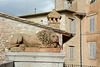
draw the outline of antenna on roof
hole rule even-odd
[[[36,13],[36,7],[35,9],[35,15]]]

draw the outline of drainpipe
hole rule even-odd
[[[82,59],[83,61],[82,56],[82,32],[81,28],[82,30],[81,22],[83,17],[81,15],[80,18],[80,63],[81,67],[82,67]]]

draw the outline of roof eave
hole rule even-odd
[[[25,15],[19,16],[18,17],[22,18],[34,16],[43,15],[48,14],[52,11],[48,12],[46,12],[34,14]],[[75,13],[77,11],[74,11],[66,9],[61,9],[63,10],[57,10],[57,12],[68,12]]]

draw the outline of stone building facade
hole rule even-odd
[[[55,8],[58,12],[59,13],[61,14],[62,18],[60,22],[60,29],[70,32],[76,33],[75,37],[74,37],[69,41],[66,43],[64,43],[63,47],[64,51],[66,54],[65,63],[68,64],[79,64],[86,65],[99,66],[100,64],[99,65],[100,60],[99,53],[100,52],[99,47],[99,29],[100,31],[99,23],[100,25],[99,20],[100,22],[99,16],[100,11],[99,7],[100,1],[98,0],[55,0]],[[37,19],[39,24],[43,17],[46,21],[47,17],[46,16],[50,13],[46,12],[48,13],[32,14],[33,15],[20,16],[20,17],[29,19],[30,20],[34,21],[34,19]],[[73,22],[72,27],[70,27],[71,25],[71,21]],[[76,12],[76,15],[80,15],[79,16],[75,16],[75,14]],[[74,55],[72,56],[70,58],[70,55]],[[82,16],[82,15],[84,15],[83,19]],[[74,30],[70,30],[72,29],[74,28]],[[71,51],[75,50],[74,51],[74,52]],[[75,21],[75,25],[74,23]],[[76,30],[75,28],[76,26]]]
[[[66,53],[65,64],[73,64],[80,65],[80,48],[79,50],[80,46],[80,18],[79,17],[81,16],[76,16],[75,14],[76,12],[68,10],[58,10],[57,12],[61,15],[62,19],[61,17],[59,29],[63,30],[67,32],[74,33],[75,35],[75,36],[65,43],[63,42],[65,41],[59,40],[62,41],[63,47],[63,51],[62,52]],[[19,17],[24,18],[25,18],[34,22],[34,19],[38,18],[37,19],[37,23],[41,23],[41,21],[42,20],[44,19],[42,18],[48,19],[47,16],[49,15],[49,11],[48,13],[34,14],[22,16]],[[65,39],[63,38],[65,37],[60,35],[60,38]],[[55,28],[59,25],[55,24],[56,25],[52,27],[56,27]],[[48,22],[50,21],[45,22],[49,24],[48,25],[50,24]],[[70,52],[74,52],[73,51],[75,52],[71,54]],[[42,22],[43,25],[45,23],[43,22]]]
[[[82,50],[82,64],[84,65],[88,65],[99,66],[100,64],[100,59],[99,55],[100,57],[99,53],[100,55],[99,51],[100,53],[99,46],[99,37],[100,33],[99,32],[100,28],[99,26],[100,22],[99,24],[100,18],[99,20],[100,13],[99,15],[100,11],[100,7],[99,3],[100,5],[100,0],[72,0],[74,1],[68,0],[55,0],[55,2],[56,10],[63,9],[73,10],[80,13],[86,13],[86,15],[83,19],[82,17],[81,24],[81,32],[82,30],[81,35],[82,33],[81,38],[82,38],[81,40],[82,48],[81,46]],[[77,48],[79,49],[78,46]],[[61,6],[62,4],[62,8]],[[69,3],[70,2],[72,3]],[[70,4],[72,5],[69,5]]]

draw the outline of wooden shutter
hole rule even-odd
[[[67,9],[68,9],[68,4],[66,0],[64,3],[64,8]]]
[[[76,30],[76,21],[74,19],[73,26],[73,31],[75,34]]]
[[[73,59],[74,57],[74,47],[70,47],[70,59]]]
[[[96,19],[92,18],[90,20],[90,32],[94,32],[95,30],[95,20]]]
[[[93,17],[92,22],[93,26],[92,24],[93,29],[93,33],[95,30],[95,19]]]
[[[89,57],[91,58],[95,58],[95,45],[89,45]]]
[[[76,31],[76,21],[75,20],[71,20],[70,18],[70,32],[71,32],[75,33]]]
[[[95,58],[95,45],[93,45],[93,58]]]
[[[73,24],[71,23],[73,23],[71,19],[69,19],[70,21],[70,32],[73,32]]]
[[[92,53],[93,49],[92,51],[92,45],[89,45],[89,57],[92,58]]]

